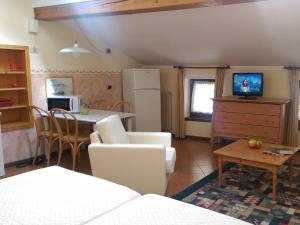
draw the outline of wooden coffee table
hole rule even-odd
[[[280,166],[281,166],[288,161],[290,161],[290,166],[289,170],[290,174],[290,180],[294,172],[294,168],[293,167],[295,155],[299,148],[289,148],[289,150],[293,150],[295,154],[289,155],[279,156],[269,155],[262,152],[270,146],[283,147],[279,145],[264,143],[260,149],[252,149],[248,147],[247,140],[240,140],[231,144],[219,149],[214,152],[218,159],[219,183],[220,187],[223,181],[222,172],[223,162],[232,162],[264,169],[271,171],[273,175],[273,184],[272,201],[276,199],[277,176]]]

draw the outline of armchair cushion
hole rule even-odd
[[[171,147],[171,133],[163,132],[127,132],[128,140],[129,138],[130,143],[135,144],[163,144],[167,147]]]
[[[176,152],[175,148],[171,147],[167,147],[166,150],[166,166],[167,174],[173,173],[175,169],[176,156]]]
[[[112,115],[96,123],[96,128],[100,135],[101,139],[104,144],[129,144],[129,140],[125,130],[121,121],[118,115]]]

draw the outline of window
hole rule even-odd
[[[214,97],[215,84],[215,80],[211,79],[191,79],[190,82],[190,119],[195,119],[203,121],[211,121],[213,109],[213,101],[210,99]]]

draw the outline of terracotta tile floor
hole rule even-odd
[[[179,192],[201,179],[215,170],[217,169],[216,160],[213,155],[210,144],[207,140],[198,139],[194,138],[187,138],[185,139],[174,139],[173,144],[176,149],[177,155],[177,159],[175,168],[175,172],[170,176],[169,180],[168,189],[166,195],[171,196]]]
[[[176,149],[177,155],[177,159],[176,163],[175,172],[170,176],[169,180],[168,189],[166,195],[171,196],[179,192],[185,188],[201,179],[212,172],[216,169],[216,162],[211,149],[210,145],[208,141],[196,138],[188,138],[184,139],[173,139],[173,145]],[[40,168],[47,167],[45,162],[39,165],[29,166],[21,168],[17,168],[13,166],[6,168],[6,177],[15,175]],[[82,173],[91,174],[91,170],[87,151],[82,151],[81,156],[81,161],[77,167],[77,171]],[[69,153],[63,155],[61,166],[67,168],[71,168],[71,157]],[[58,157],[53,157],[51,161],[51,165],[55,165]]]

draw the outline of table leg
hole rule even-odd
[[[272,196],[272,200],[274,201],[276,200],[277,184],[277,178],[278,168],[276,168],[274,167],[272,171],[273,175],[272,178],[273,176],[273,187]]]
[[[214,139],[213,135],[210,139],[210,143],[212,151],[214,151],[214,146],[215,142],[214,144],[215,139],[214,141],[215,137]]]
[[[289,180],[291,183],[292,179],[294,172],[294,161],[295,157],[293,157],[295,156],[291,157],[290,161],[289,172]]]
[[[126,118],[127,122],[127,131],[133,131],[133,117],[128,117],[130,118]]]
[[[220,156],[218,156],[218,165],[219,179],[219,186],[222,186],[223,181],[222,166],[223,168],[222,157]]]

